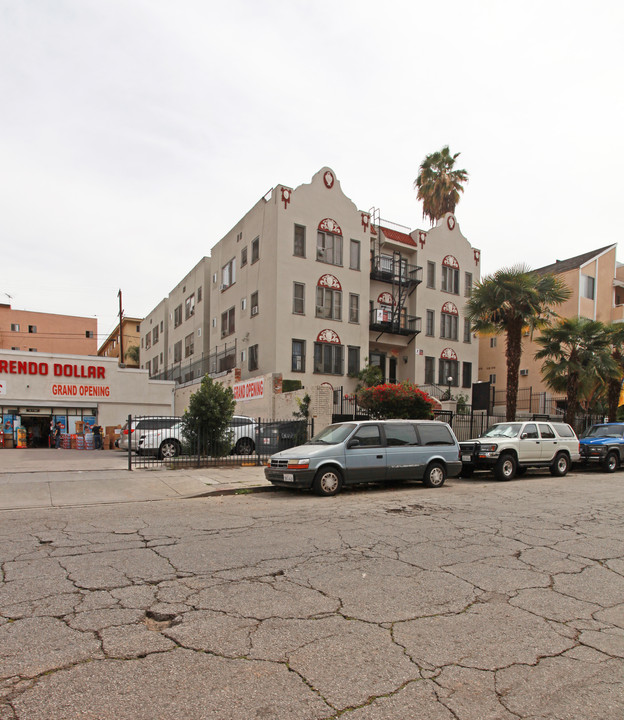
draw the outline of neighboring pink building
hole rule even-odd
[[[7,304],[0,304],[0,349],[52,353],[84,355],[97,355],[97,320],[93,318],[17,310],[13,309]]]

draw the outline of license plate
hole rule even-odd
[[[282,478],[284,482],[294,482],[294,475],[289,473],[284,473]]]
[[[465,462],[470,462],[471,460],[471,455],[462,455],[462,461]]]

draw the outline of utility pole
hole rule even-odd
[[[119,303],[119,365],[122,366],[124,365],[123,345],[123,319],[122,296],[122,292],[120,288],[118,293]]]

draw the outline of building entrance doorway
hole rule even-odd
[[[21,425],[26,429],[27,448],[48,448],[50,445],[50,427],[52,420],[51,415],[45,416],[39,415],[35,416],[21,415]]]

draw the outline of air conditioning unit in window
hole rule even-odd
[[[529,369],[521,369],[519,373],[521,377],[522,376],[528,376],[529,371],[527,370]]]
[[[253,316],[258,314],[258,306],[253,306],[251,309],[251,315]]]

